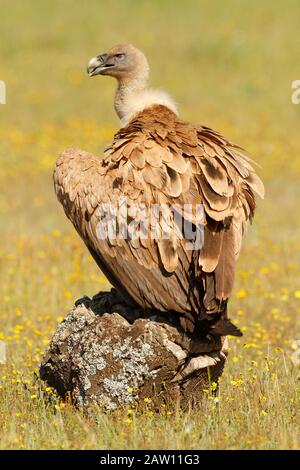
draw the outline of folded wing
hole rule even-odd
[[[206,127],[198,126],[182,121],[167,108],[158,105],[144,111],[117,133],[111,145],[100,160],[88,153],[72,149],[66,150],[58,160],[54,173],[56,193],[70,219],[104,273],[126,298],[146,308],[156,308],[163,311],[172,310],[184,315],[191,324],[219,311],[221,303],[227,300],[232,291],[236,261],[241,248],[241,241],[248,221],[252,219],[255,208],[254,192],[263,197],[263,184],[255,172],[251,161],[244,151],[227,140],[220,134]],[[201,227],[204,231],[204,244],[192,250],[176,215],[193,228],[199,228],[197,206],[203,207]],[[101,221],[107,220],[107,210],[112,221],[116,212],[125,211],[124,225],[130,226],[129,234],[120,237],[120,221],[101,237]],[[143,211],[151,210],[154,206],[164,207],[166,212],[158,217],[154,236],[150,234]]]

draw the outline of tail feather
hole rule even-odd
[[[237,337],[243,336],[243,335],[240,329],[233,324],[229,319],[219,319],[211,328],[210,333],[214,336],[225,336],[229,335],[234,336],[239,336]]]

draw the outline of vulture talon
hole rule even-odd
[[[77,307],[82,304],[86,306],[87,307],[89,307],[92,301],[88,296],[84,295],[84,296],[78,299],[74,302],[75,307]]]

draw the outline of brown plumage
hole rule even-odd
[[[129,302],[133,302],[146,309],[177,312],[186,331],[208,333],[215,335],[240,335],[240,331],[227,319],[227,301],[233,288],[235,266],[247,222],[252,219],[255,208],[254,192],[263,197],[263,184],[256,174],[250,160],[242,149],[230,142],[219,133],[207,127],[184,122],[176,115],[176,107],[167,95],[151,91],[147,89],[148,66],[144,55],[132,46],[121,45],[111,49],[108,53],[91,60],[88,73],[114,76],[119,81],[114,105],[124,126],[117,133],[101,159],[81,150],[67,149],[58,159],[54,172],[54,180],[56,193],[67,215],[84,241],[98,265],[109,280]],[[175,205],[177,213],[182,215],[191,226],[196,223],[194,208],[187,214],[182,212],[185,204],[203,204],[204,244],[202,248],[193,250],[187,249],[187,240],[181,235],[174,216],[167,217],[164,226],[159,218],[158,235],[155,239],[148,237],[144,238],[142,228],[135,239],[116,237],[109,234],[102,240],[97,232],[99,221],[99,208],[104,203],[108,203],[113,207],[119,205],[120,197],[126,197],[127,223],[138,220],[136,205],[144,205],[147,209],[155,204]],[[170,235],[166,240],[162,236],[162,232],[167,229]]]

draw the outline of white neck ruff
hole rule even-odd
[[[167,93],[163,91],[146,88],[139,91],[135,90],[133,91],[127,90],[127,93],[123,95],[122,102],[119,111],[120,120],[123,127],[127,125],[132,119],[135,115],[150,107],[154,105],[162,105],[168,108],[176,114],[178,114],[176,103],[173,100]]]

